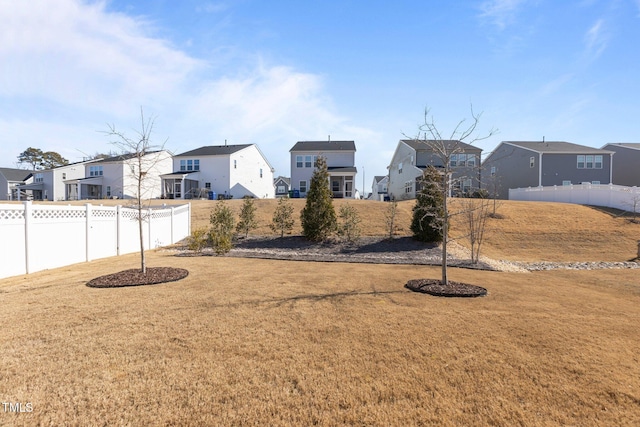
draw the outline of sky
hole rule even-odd
[[[487,0],[444,2],[417,0],[269,0],[177,1],[167,0],[37,0],[25,1],[0,0],[0,167],[17,167],[17,156],[29,146],[59,153],[71,162],[99,153],[118,151],[106,133],[110,125],[132,137],[140,129],[141,113],[155,120],[151,142],[177,154],[206,145],[256,143],[275,170],[274,175],[290,176],[290,148],[299,140],[355,140],[356,146],[357,188],[370,191],[374,175],[384,175],[399,140],[417,135],[426,113],[445,137],[451,136],[461,120],[463,129],[472,122],[471,109],[481,117],[472,139],[493,135],[475,143],[487,155],[503,140],[529,140],[566,141],[598,148],[610,142],[640,142],[640,6],[640,0]]]

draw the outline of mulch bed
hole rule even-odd
[[[449,297],[476,297],[485,296],[488,291],[484,288],[479,286],[462,283],[449,280],[447,286],[443,285],[441,281],[436,279],[414,279],[408,281],[405,285],[405,287],[415,292],[425,293],[436,296]]]
[[[150,285],[171,282],[183,279],[188,276],[189,272],[185,269],[168,267],[147,267],[146,274],[142,274],[141,269],[130,269],[111,274],[98,277],[89,281],[85,286],[97,288],[111,288]]]

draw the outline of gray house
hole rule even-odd
[[[605,145],[602,149],[612,151],[616,153],[615,159],[612,170],[612,183],[618,185],[640,187],[640,143],[610,143]]]
[[[370,198],[371,200],[382,201],[387,196],[389,179],[388,176],[374,176],[372,186],[372,190]]]
[[[326,158],[330,178],[329,183],[334,198],[355,198],[356,194],[354,186],[357,170],[355,166],[355,155],[356,149],[354,141],[299,141],[290,149],[291,159],[291,190],[298,190],[300,197],[305,197],[308,190],[315,166],[315,160],[320,156]]]
[[[289,191],[291,187],[290,178],[285,177],[281,176],[276,177],[274,180],[275,196],[276,198],[281,197],[286,197],[289,195]]]
[[[18,187],[22,185],[29,184],[33,181],[33,173],[36,172],[22,169],[4,168],[0,168],[0,200],[24,200],[26,196],[26,193],[20,194]],[[32,197],[31,191],[28,196]]]
[[[451,181],[451,195],[461,195],[471,193],[480,188],[480,169],[481,149],[457,140],[432,141],[428,140],[400,140],[395,151],[388,169],[389,173],[388,191],[389,197],[399,200],[415,198],[418,185],[426,167],[430,165],[440,169],[444,168],[443,159],[432,148],[440,143],[450,155]]]
[[[557,186],[586,183],[597,184],[607,184],[611,183],[613,151],[599,149],[561,141],[503,141],[496,148],[482,163],[483,175],[483,186],[491,195],[496,194],[498,198],[508,199],[509,189],[545,186]]]

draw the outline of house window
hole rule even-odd
[[[398,173],[401,174],[402,174],[403,166],[402,162],[400,162],[398,166]]]
[[[467,154],[467,167],[475,167],[476,161],[476,155],[474,154]]]
[[[599,181],[592,181],[591,183],[594,185],[599,185],[602,183]]]
[[[312,157],[311,155],[307,155],[306,157],[305,155],[305,162],[304,167],[307,168],[311,168],[313,166],[312,161]]]
[[[307,181],[305,180],[299,182],[299,192],[302,193],[306,193],[307,191]]]
[[[278,185],[276,190],[278,194],[284,194],[286,191],[286,187],[283,185]]]
[[[413,183],[412,181],[408,181],[406,182],[405,183],[405,193],[411,193],[413,189]]]
[[[261,167],[259,170],[259,175],[261,179],[263,176],[263,170]]]
[[[494,166],[492,166],[490,170],[490,172],[491,176],[495,176],[496,172],[496,167]]]
[[[571,181],[569,180],[563,180],[562,183],[563,186],[568,186],[572,185]]]
[[[106,186],[106,197],[109,198],[111,197],[111,186]]]
[[[535,166],[535,157],[531,156],[533,157],[530,157],[530,168],[534,168]]]
[[[452,154],[450,158],[450,167],[457,167],[458,157],[458,155],[456,154]]]
[[[303,156],[299,155],[297,156],[296,157],[296,167],[298,168],[302,168],[303,166]]]
[[[340,185],[339,181],[332,181],[332,191],[334,192],[336,192],[340,191]]]
[[[467,192],[471,189],[472,185],[472,180],[470,179],[464,179],[462,183],[462,191],[466,193]]]
[[[66,173],[62,173],[62,179],[65,180],[66,180]]]
[[[37,173],[35,176],[34,181],[37,183],[42,183],[44,181],[42,173]]]
[[[234,164],[233,162],[234,168],[235,169],[237,169],[237,160],[234,159]]]
[[[461,167],[465,167],[466,165],[466,154],[458,154],[458,166]]]
[[[194,162],[194,171],[198,171],[200,170],[199,163],[199,159],[196,159],[192,162]]]
[[[602,169],[603,165],[603,159],[602,155],[577,155],[577,169]]]
[[[208,190],[212,189],[211,188],[211,184],[210,182],[206,182],[205,184],[205,188]]]
[[[103,166],[90,166],[90,177],[104,176],[103,175]]]
[[[192,160],[194,159],[189,159],[185,160],[180,160],[180,171],[199,171],[199,161],[198,159]]]

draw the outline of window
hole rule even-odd
[[[296,167],[298,168],[302,168],[303,166],[303,156],[299,155],[297,156],[296,157]]]
[[[474,154],[467,154],[467,167],[475,167],[476,161],[476,155]]]
[[[279,194],[284,194],[286,192],[286,188],[285,185],[278,185],[277,188],[276,192]]]
[[[495,176],[496,172],[496,167],[494,166],[492,166],[490,170],[490,172],[491,176]]]
[[[452,154],[450,158],[450,167],[457,167],[458,157],[458,155],[456,154]]]
[[[592,181],[591,184],[595,185],[599,185],[602,183],[599,181]]]
[[[466,159],[467,155],[465,154],[458,154],[458,166],[461,167],[465,167],[466,165]]]
[[[401,174],[402,174],[403,166],[402,162],[400,162],[398,166],[398,173]]]
[[[311,155],[307,155],[306,157],[305,155],[305,162],[304,167],[307,168],[311,168],[313,165],[312,161],[312,157]]]
[[[66,173],[62,173],[62,179],[65,180],[66,180]]]
[[[562,183],[563,186],[568,186],[572,185],[571,181],[569,180],[563,180]]]
[[[577,169],[602,169],[603,165],[603,155],[577,155]]]
[[[261,179],[263,176],[263,170],[261,167],[259,170],[259,175]]]
[[[103,175],[103,166],[90,166],[90,177],[104,176]]]
[[[472,180],[470,179],[464,179],[462,183],[462,191],[466,193],[467,192],[471,189],[472,185]]]
[[[531,156],[533,157],[530,157],[530,168],[534,168],[535,166],[535,157]]]
[[[106,197],[109,198],[111,197],[111,186],[106,186]]]
[[[332,181],[332,191],[335,192],[339,192],[340,190],[340,185],[339,181]]]
[[[306,193],[307,191],[307,182],[306,180],[304,181],[300,181],[299,184],[299,192],[302,193]]]
[[[42,173],[36,173],[35,176],[34,181],[37,183],[42,183],[44,181]]]
[[[199,171],[199,159],[188,159],[186,160],[180,160],[180,171]]]
[[[413,181],[409,181],[405,182],[405,193],[411,193],[413,189]]]
[[[234,159],[233,164],[234,169],[237,169],[237,160]]]
[[[211,184],[210,182],[206,182],[205,184],[205,188],[208,190],[212,189],[211,188]]]

